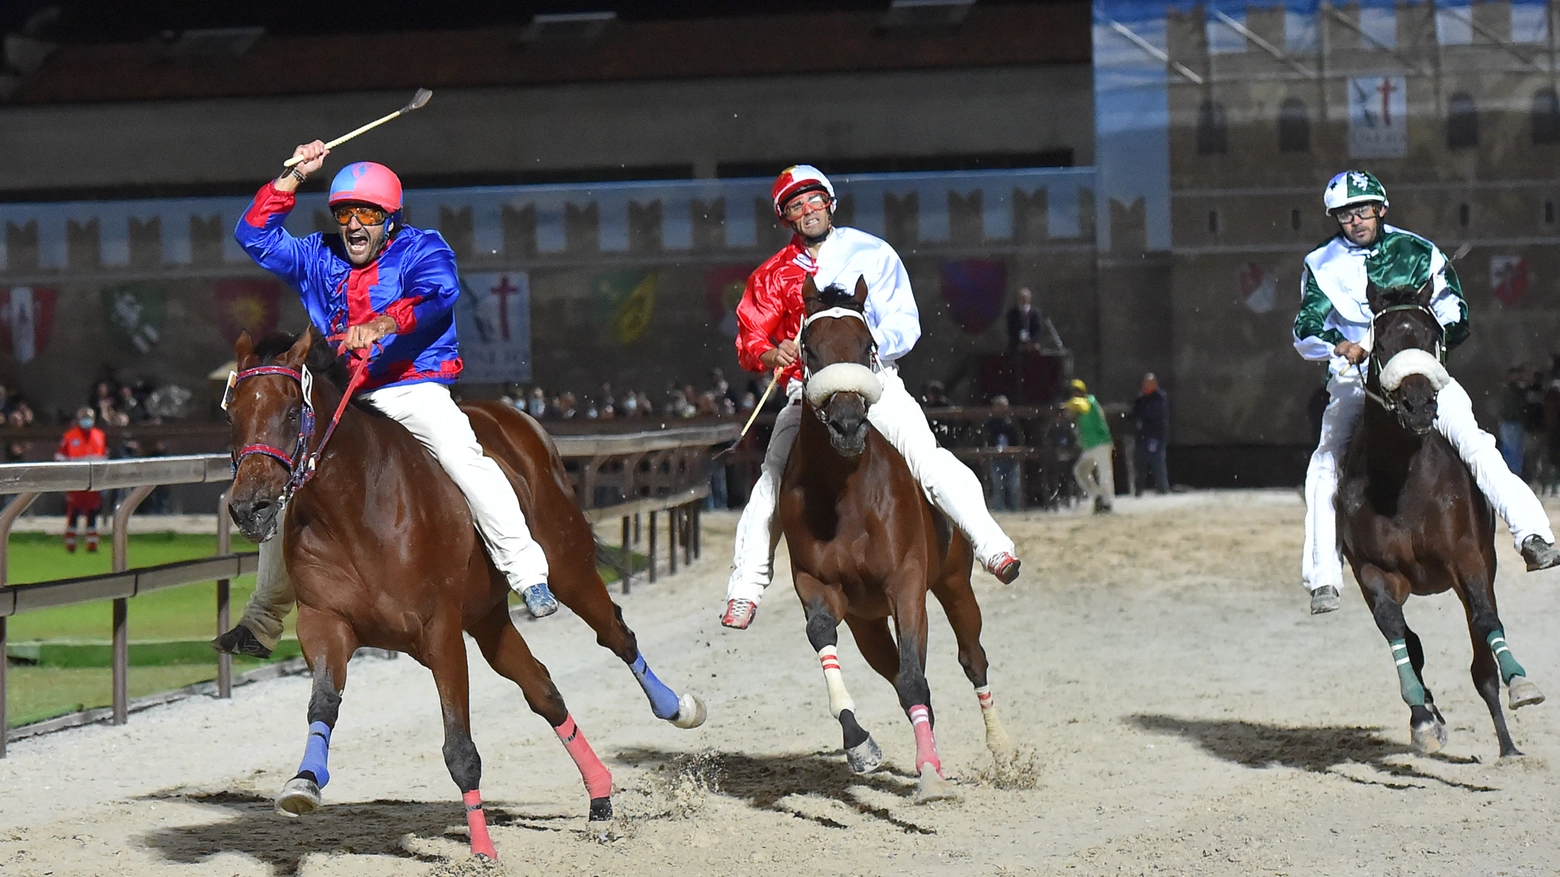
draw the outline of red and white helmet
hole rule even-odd
[[[772,188],[772,200],[775,213],[783,219],[782,209],[785,203],[796,195],[809,190],[821,189],[827,193],[831,201],[836,197],[831,182],[814,166],[804,164],[787,167],[776,179]]]

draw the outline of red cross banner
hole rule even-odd
[[[457,330],[464,367],[462,380],[475,383],[527,382],[532,379],[529,292],[529,275],[525,272],[498,273],[464,274],[461,278],[462,293],[456,307]]]

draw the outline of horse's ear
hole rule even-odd
[[[822,308],[817,287],[811,274],[806,274],[802,288],[802,296],[804,300],[804,310],[807,315],[811,315]]]
[[[258,364],[258,360],[253,351],[253,340],[247,329],[241,331],[240,335],[236,341],[234,351],[237,368],[241,371]]]
[[[864,306],[868,293],[868,288],[865,280],[864,275],[860,275],[855,286],[854,299],[857,304]]]
[[[1373,281],[1367,280],[1366,295],[1368,306],[1373,313],[1380,313],[1382,306],[1382,291]]]
[[[1415,292],[1415,300],[1418,305],[1428,309],[1432,300],[1434,295],[1433,280],[1428,280]]]
[[[277,358],[278,362],[290,368],[297,369],[305,362],[309,353],[313,339],[313,331],[306,331],[300,335],[293,345],[283,354]]]

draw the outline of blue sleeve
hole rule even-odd
[[[402,296],[384,309],[384,314],[396,320],[396,334],[404,334],[413,330],[418,326],[444,317],[452,311],[460,294],[460,284],[453,251],[438,233],[428,233],[403,276]]]
[[[295,194],[277,190],[269,180],[257,194],[235,229],[235,240],[257,264],[281,278],[300,292],[304,291],[308,270],[316,248],[287,232],[282,225],[296,202]]]

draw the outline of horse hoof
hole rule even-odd
[[[613,815],[613,807],[609,796],[590,799],[588,822],[592,823],[610,821]]]
[[[1412,727],[1412,739],[1415,746],[1421,753],[1432,754],[1443,749],[1448,741],[1448,734],[1444,721],[1434,721]]]
[[[995,756],[1005,756],[1011,754],[1014,750],[1014,746],[1008,734],[1002,729],[998,728],[994,731],[988,730],[986,737],[986,745],[989,751]]]
[[[314,781],[301,777],[297,777],[287,782],[276,799],[275,804],[277,812],[285,816],[295,818],[311,812],[321,806],[322,798],[319,787]]]
[[[915,803],[922,804],[932,801],[958,798],[958,793],[953,782],[939,775],[936,770],[929,765],[923,765],[921,771],[914,798]]]
[[[676,727],[682,729],[691,729],[699,727],[706,721],[707,711],[704,703],[697,696],[690,693],[683,693],[679,700],[679,708],[677,714],[669,721]]]
[[[869,735],[865,741],[856,746],[845,749],[845,754],[848,766],[855,774],[866,774],[880,767],[883,761],[883,753],[877,743]]]
[[[1546,700],[1545,695],[1526,676],[1513,676],[1508,685],[1509,706],[1513,711],[1524,706],[1541,704]]]

